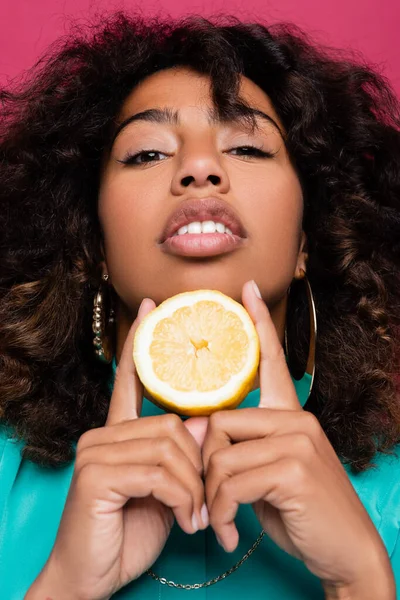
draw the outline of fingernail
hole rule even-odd
[[[201,518],[205,528],[206,527],[209,525],[209,515],[207,507],[205,503],[204,503],[201,509]]]
[[[263,299],[262,298],[259,288],[254,280],[252,280],[252,283],[254,291],[256,295],[259,299]]]
[[[197,518],[195,514],[193,512],[192,519],[192,524],[194,531],[195,532],[199,530],[199,527]]]
[[[137,317],[138,318],[140,318],[142,316],[142,312],[144,307],[144,304],[146,300],[146,298],[144,298],[141,303],[138,310]]]
[[[221,540],[217,534],[216,537],[216,538],[219,545],[225,550],[224,546]]]
[[[137,316],[139,316],[144,302],[144,300],[143,298],[139,306],[139,308],[137,314]]]

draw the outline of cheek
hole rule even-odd
[[[296,267],[300,246],[302,226],[303,206],[303,198],[300,183],[294,171],[275,167],[273,173],[271,168],[266,177],[253,179],[248,185],[246,194],[249,201],[249,209],[247,213],[247,219],[251,233],[251,247],[254,263],[258,265],[258,276],[259,280],[265,279],[265,289],[275,290],[278,295],[286,290],[292,280]]]
[[[99,196],[98,210],[100,222],[103,230],[107,265],[111,273],[116,273],[127,265],[134,269],[136,262],[143,260],[143,256],[149,251],[149,245],[156,236],[156,216],[153,209],[155,205],[148,193],[142,193],[137,186],[133,189],[132,183],[114,180],[103,185]]]
[[[281,167],[275,167],[262,178],[254,178],[252,182],[248,182],[247,196],[250,204],[255,208],[247,213],[252,220],[252,228],[258,242],[262,241],[272,247],[297,255],[299,247],[301,230],[302,230],[303,198],[300,183],[293,169],[285,169]]]

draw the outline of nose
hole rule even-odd
[[[186,192],[189,187],[199,189],[204,188],[205,191],[217,191],[220,193],[225,193],[229,191],[230,185],[228,174],[216,155],[210,154],[201,154],[194,152],[183,160],[180,166],[175,174],[171,183],[171,190],[173,195],[180,195]]]

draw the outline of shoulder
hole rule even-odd
[[[74,466],[74,461],[62,467],[53,468],[39,465],[23,457],[23,449],[26,443],[17,437],[13,429],[0,422],[0,516],[5,507],[9,507],[11,502],[16,505],[22,501],[28,489],[31,497],[34,495],[49,504],[46,499],[55,496],[62,498],[68,490]]]
[[[0,580],[2,584],[1,598],[22,598],[32,582],[45,564],[54,542],[61,518],[73,473],[74,461],[63,467],[52,468],[39,465],[23,457],[24,441],[17,438],[13,430],[0,422]],[[21,570],[21,560],[24,568]]]
[[[41,530],[54,521],[53,526],[57,527],[57,520],[61,514],[70,485],[73,473],[74,461],[62,467],[53,468],[39,465],[23,457],[24,441],[17,438],[12,428],[6,427],[0,423],[0,554],[6,540],[23,535],[24,525],[41,523]],[[24,507],[24,520],[20,520],[21,506]]]
[[[16,455],[20,455],[22,449],[24,445],[23,441],[17,439],[11,427],[0,421],[0,477],[2,480],[6,470],[10,469],[10,457]]]
[[[354,474],[346,467],[347,474],[354,488],[386,545],[389,555],[392,555],[396,545],[400,527],[400,445],[393,448],[390,454],[377,453],[373,460],[373,466],[362,473]]]
[[[0,515],[5,515],[5,509],[9,496],[17,477],[17,474],[21,464],[21,451],[24,445],[22,441],[17,440],[13,434],[13,430],[2,422],[0,421],[0,503]],[[2,530],[0,522],[0,534]]]
[[[0,469],[2,464],[3,460],[6,443],[9,437],[8,432],[5,426],[1,425],[1,422],[0,424]]]

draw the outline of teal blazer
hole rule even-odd
[[[0,599],[5,600],[23,600],[26,592],[41,570],[48,557],[54,543],[73,472],[73,462],[62,468],[45,468],[20,458],[24,441],[13,439],[11,430],[3,425],[0,429]],[[200,600],[210,599],[295,600],[315,600],[325,598],[319,580],[309,572],[301,561],[291,557],[277,547],[268,537],[264,536],[260,544],[249,558],[235,572],[212,586],[191,590],[176,589],[160,583],[145,574],[122,589],[112,597],[118,600],[165,600],[190,597]],[[250,505],[241,505],[236,520],[240,538],[238,548],[232,553],[226,553],[218,544],[210,527],[193,535],[186,534],[175,524],[161,554],[152,568],[160,576],[178,583],[202,583],[223,573],[240,560],[253,544],[261,531],[261,527]],[[400,509],[400,448],[395,448],[392,456],[378,454],[375,459],[376,467],[357,475],[348,472],[349,478],[382,537],[392,561],[394,571],[400,590],[400,552],[399,531]],[[295,384],[300,402],[304,405],[308,390],[307,376]],[[249,394],[239,408],[258,406],[260,391],[255,390]],[[164,412],[145,399],[143,405],[143,417]]]

